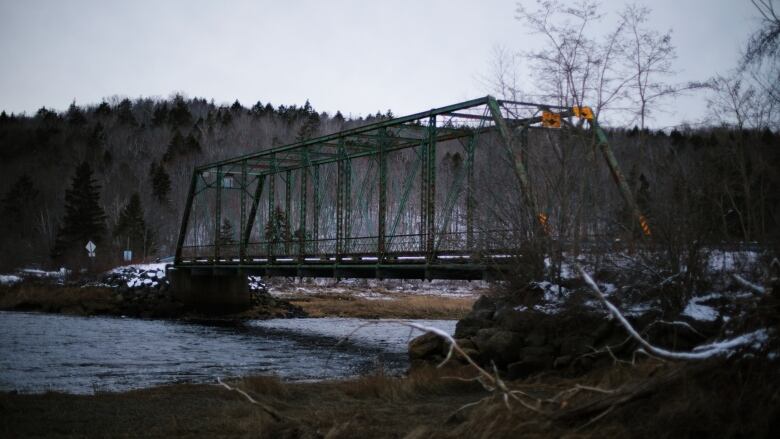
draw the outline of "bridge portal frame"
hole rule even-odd
[[[513,164],[524,205],[541,219],[537,233],[544,233],[544,215],[536,207],[523,153],[529,127],[537,126],[550,127],[550,114],[566,127],[578,128],[572,119],[577,117],[587,120],[624,200],[648,235],[649,227],[637,206],[603,131],[590,110],[535,103],[500,100],[487,96],[398,118],[384,120],[339,132],[196,167],[193,171],[175,253],[174,269],[232,268],[265,276],[420,278],[488,279],[499,276],[512,250],[507,248],[477,249],[474,225],[474,152],[478,137],[484,133],[497,131]],[[466,179],[466,248],[455,251],[439,248],[451,213],[452,190],[448,195],[438,231],[436,213],[436,144],[450,140],[465,141],[466,161],[461,180]],[[401,253],[387,251],[391,240],[411,237],[395,234],[398,218],[388,222],[387,197],[387,157],[390,152],[418,147],[419,153],[402,190],[401,205],[407,204],[412,181],[420,174],[420,230],[412,238],[420,244]],[[375,159],[378,167],[378,214],[376,235],[368,237],[376,242],[375,247],[355,252],[350,232],[352,209],[352,160],[367,157]],[[301,174],[298,197],[299,227],[297,236],[287,235],[282,243],[276,238],[254,243],[250,242],[263,192],[267,191],[269,219],[276,208],[276,183],[279,178],[285,183],[285,215],[291,215],[293,172]],[[184,246],[195,197],[204,190],[215,190],[214,241],[210,252],[188,252],[194,247],[202,249],[209,246]],[[337,164],[335,252],[321,252],[323,245],[332,243],[333,238],[320,238],[320,216],[322,197],[320,167]],[[239,242],[227,245],[220,241],[222,193],[225,188],[240,190]],[[307,221],[308,195],[312,191],[312,224]],[[271,237],[279,237],[276,222],[269,220]],[[518,117],[519,109],[530,110],[532,117]],[[225,252],[227,246],[237,251]],[[247,196],[251,202],[247,213]],[[266,253],[257,253],[263,246]],[[238,186],[233,184],[238,175]]]

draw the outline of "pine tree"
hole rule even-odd
[[[67,117],[68,123],[74,126],[79,126],[86,125],[87,121],[82,110],[76,105],[75,101],[73,101],[70,106],[67,113]]]
[[[152,125],[156,127],[161,126],[167,122],[168,118],[168,106],[166,102],[162,104],[157,106],[153,113],[152,122],[151,120]]]
[[[122,210],[113,231],[113,237],[119,241],[120,246],[124,246],[129,245],[129,249],[138,255],[145,255],[153,252],[153,233],[147,226],[144,219],[144,213],[142,208],[139,194],[136,192],[130,198],[128,202]]]
[[[232,224],[226,217],[222,223],[220,229],[218,240],[220,245],[227,245],[234,244],[236,241],[234,235],[234,229]]]
[[[177,128],[174,132],[172,137],[170,141],[166,152],[163,157],[163,161],[168,162],[174,159],[178,155],[182,153],[185,149],[185,142],[184,138],[181,133]]]
[[[70,188],[65,191],[65,216],[57,234],[53,256],[58,257],[64,255],[68,250],[79,249],[91,241],[99,243],[106,231],[106,215],[100,204],[100,188],[93,176],[93,172],[87,161],[78,166]]]
[[[177,128],[187,126],[192,123],[192,115],[183,97],[183,96],[177,94],[174,98],[173,109],[172,107],[168,114],[168,122],[173,126]]]
[[[274,243],[291,241],[291,234],[289,221],[287,216],[280,206],[277,206],[265,226],[265,240]]]
[[[95,114],[98,116],[104,117],[110,115],[112,111],[111,107],[110,106],[107,102],[103,101],[95,110]]]
[[[12,186],[0,202],[3,222],[9,230],[18,231],[21,235],[25,235],[25,232],[30,230],[28,216],[36,199],[40,192],[34,187],[33,180],[26,174],[20,177]]]
[[[155,199],[161,203],[164,204],[168,202],[171,188],[171,180],[163,165],[156,162],[153,162],[151,166],[150,173],[152,184],[152,192]]]
[[[121,124],[125,124],[131,126],[136,126],[137,122],[134,115],[133,116],[132,107],[133,107],[132,103],[129,99],[125,98],[118,104],[117,109],[117,119]]]

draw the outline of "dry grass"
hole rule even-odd
[[[49,285],[26,282],[15,286],[0,289],[0,309],[18,309],[39,310],[47,312],[59,312],[82,315],[87,314],[105,312],[115,309],[118,303],[113,291],[109,288],[93,287],[56,287]]]
[[[487,402],[458,412],[462,406],[487,395],[478,384],[444,378],[453,375],[466,378],[468,371],[422,369],[403,379],[378,374],[352,380],[291,384],[264,376],[230,382],[281,415],[277,421],[237,393],[212,385],[177,385],[124,393],[81,396],[59,394],[31,395],[0,394],[0,435],[14,437],[69,435],[83,437],[130,436],[175,436],[192,437],[215,436],[363,438],[370,437],[446,438],[584,437],[772,437],[780,425],[778,409],[778,372],[775,364],[755,360],[690,364],[668,363],[648,360],[631,366],[621,364],[599,369],[581,377],[541,376],[509,384],[513,388],[539,399],[548,399],[581,385],[617,390],[612,395],[582,391],[555,398],[556,404],[546,406],[552,414],[545,416],[514,403],[509,411],[501,401]],[[600,418],[605,402],[615,407]],[[624,399],[638,387],[647,391]]]
[[[302,307],[310,317],[325,317],[329,316],[363,318],[437,319],[458,319],[467,315],[476,299],[472,298],[460,298],[424,295],[395,294],[388,300],[372,300],[348,295],[324,294],[315,294],[288,298],[293,304]]]

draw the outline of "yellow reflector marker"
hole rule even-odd
[[[651,236],[651,231],[648,223],[646,219],[642,214],[639,218],[640,225],[644,234],[647,236]]]
[[[591,108],[586,106],[582,107],[578,107],[576,106],[572,108],[572,109],[574,116],[586,119],[587,120],[593,120],[594,116],[593,112]]]
[[[561,128],[561,115],[559,114],[546,111],[542,111],[542,126],[550,128]]]

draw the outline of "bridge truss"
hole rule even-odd
[[[197,167],[193,172],[177,245],[174,268],[181,269],[239,269],[267,276],[279,276],[482,279],[496,276],[514,253],[517,245],[534,232],[545,232],[547,216],[536,207],[523,153],[530,129],[575,129],[587,120],[624,199],[647,234],[650,230],[635,203],[607,141],[589,109],[499,100],[489,96],[398,118],[382,120],[355,128]],[[501,200],[501,196],[521,200],[525,210],[538,220],[536,230],[491,218],[482,201],[488,196]]]

